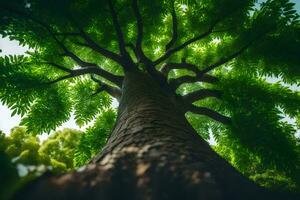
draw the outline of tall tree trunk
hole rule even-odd
[[[132,200],[137,199],[196,199],[211,200],[228,199],[232,200],[263,199],[269,199],[269,194],[244,177],[213,151],[210,147],[193,129],[189,124],[173,99],[161,89],[159,85],[148,76],[137,72],[127,72],[123,84],[123,92],[119,108],[116,125],[105,147],[92,163],[79,171],[59,176],[42,177],[25,188],[17,195],[15,199],[42,199],[47,200],[60,199],[100,199],[111,200],[128,199]]]

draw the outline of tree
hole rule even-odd
[[[212,133],[216,141],[223,141],[237,151],[250,152],[258,158],[262,164],[286,174],[295,182],[299,181],[299,142],[295,135],[296,127],[282,120],[283,115],[299,120],[300,94],[280,84],[267,83],[266,78],[274,76],[289,84],[299,84],[299,17],[289,0],[268,0],[260,4],[253,0],[168,1],[106,0],[73,1],[13,0],[0,3],[1,14],[0,35],[19,41],[21,45],[28,45],[31,49],[26,56],[10,56],[2,58],[0,72],[1,101],[13,109],[13,113],[24,116],[22,122],[30,132],[37,133],[50,131],[68,119],[73,110],[78,124],[83,125],[98,117],[100,113],[109,108],[111,103],[110,95],[120,102],[115,125],[104,148],[86,167],[76,172],[59,176],[43,176],[18,193],[16,198],[29,199],[219,199],[297,199],[282,193],[273,193],[256,185],[238,172],[226,161],[213,151],[206,141]]]
[[[66,172],[66,171],[74,168],[73,156],[76,150],[76,146],[80,143],[80,139],[83,132],[71,129],[65,129],[61,131],[54,132],[48,139],[41,143],[38,137],[28,133],[25,127],[16,127],[11,130],[11,132],[9,136],[3,138],[3,147],[6,154],[15,164],[19,164],[31,166],[36,166],[40,165],[49,166],[55,171],[60,172]],[[32,170],[34,172],[37,170],[34,167]]]
[[[14,127],[8,136],[5,136],[1,131],[0,134],[1,139],[0,144],[1,173],[0,174],[1,179],[0,196],[3,200],[8,199],[16,191],[25,184],[44,173],[60,174],[67,171],[73,170],[75,167],[75,162],[74,155],[77,148],[77,145],[83,142],[81,138],[83,133],[79,131],[71,129],[66,129],[54,132],[48,139],[43,142],[40,141],[37,135],[32,135],[27,132],[25,127]],[[88,147],[84,150],[89,151]],[[79,152],[78,156],[82,154]]]

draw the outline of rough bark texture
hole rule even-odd
[[[161,89],[159,85],[145,74],[128,72],[125,77],[123,84],[123,92],[120,104],[117,122],[107,144],[101,153],[87,166],[79,171],[59,176],[44,176],[29,185],[17,194],[16,199],[28,199],[32,200],[39,199],[49,200],[76,199],[103,199],[107,200],[136,199],[154,200],[159,199],[172,199],[231,200],[275,199],[272,194],[259,187],[244,177],[234,169],[223,159],[217,155],[203,139],[199,137],[186,120],[180,108],[176,107],[171,97]]]

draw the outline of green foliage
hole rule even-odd
[[[81,166],[87,163],[92,157],[96,155],[99,151],[105,144],[112,130],[115,121],[116,115],[115,111],[113,110],[108,110],[103,112],[96,118],[96,119],[93,125],[87,129],[85,133],[81,135],[80,141],[77,147],[74,159],[76,167],[77,166]]]
[[[229,138],[225,136],[221,137],[223,138],[219,138],[218,144],[214,146],[214,150],[215,150],[223,157],[228,161],[238,170],[246,176],[262,186],[267,187],[275,191],[290,191],[299,192],[300,190],[299,184],[297,179],[293,176],[292,176],[287,172],[278,171],[277,169],[271,166],[266,166],[262,161],[259,156],[254,154],[242,146],[237,141],[233,141]]]
[[[29,133],[25,127],[16,127],[12,129],[10,134],[6,137],[3,136],[3,149],[8,157],[16,164],[20,164],[30,166],[36,166],[40,165],[51,166],[55,171],[60,172],[72,169],[74,168],[73,160],[73,156],[76,148],[79,142],[82,132],[76,130],[70,129],[65,129],[61,131],[54,132],[48,139],[41,143],[38,137]]]
[[[49,85],[45,82],[50,78],[44,75],[51,72],[51,70],[45,70],[45,66],[41,69],[37,68],[37,67],[33,60],[35,58],[30,58],[22,56],[7,56],[0,59],[0,66],[1,64],[0,75],[1,79],[0,84],[0,100],[12,110],[12,115],[18,114],[22,116],[26,114],[22,121],[22,124],[27,126],[28,131],[35,133],[49,132],[61,124],[69,118],[71,110],[71,106],[68,91],[68,86],[63,84],[57,85]]]
[[[37,166],[33,169],[33,173],[38,172],[38,166],[43,165],[47,167],[41,170],[49,169],[56,173],[59,173],[74,169],[83,165],[99,152],[104,145],[113,127],[117,113],[111,108],[100,113],[95,120],[92,126],[88,127],[86,131],[84,132],[72,129],[64,129],[52,133],[45,141],[41,142],[36,134],[30,134],[25,127],[17,127],[13,128],[8,136],[6,136],[0,132],[0,149],[3,154],[3,162],[6,166],[12,160],[11,167],[15,169],[14,165],[21,164],[27,166]]]
[[[0,175],[1,181],[0,186],[0,199],[8,199],[17,190],[29,181],[40,175],[46,171],[50,171],[53,173],[61,173],[75,168],[73,160],[75,152],[81,136],[82,132],[71,129],[66,129],[53,133],[48,139],[41,143],[36,135],[29,134],[25,127],[16,127],[11,130],[10,135],[6,136],[0,131],[0,164],[1,168]]]
[[[78,80],[77,84],[72,88],[72,96],[73,104],[75,112],[74,111],[76,123],[80,126],[82,126],[94,119],[95,116],[102,110],[109,107],[111,103],[111,100],[109,96],[104,93],[101,93],[94,95],[95,89],[96,86],[91,81],[87,80]]]
[[[289,178],[286,176],[279,173],[274,170],[267,170],[266,172],[259,174],[255,174],[249,177],[251,179],[262,186],[270,188],[274,190],[275,191],[281,191],[279,190],[286,191],[299,191],[300,188],[296,188],[296,186],[294,182]]]
[[[52,133],[45,141],[41,142],[36,134],[30,134],[25,127],[17,127],[13,128],[8,136],[5,136],[4,133],[0,132],[0,162],[1,170],[0,176],[1,180],[0,195],[1,199],[7,199],[22,185],[33,178],[47,171],[51,171],[53,173],[62,173],[71,170],[73,170],[86,164],[93,156],[99,152],[104,145],[113,127],[116,115],[115,111],[109,109],[98,115],[94,122],[93,126],[90,127],[84,132],[72,129],[65,129]]]
[[[41,83],[37,75],[30,73],[26,67],[25,63],[29,60],[23,56],[6,56],[0,59],[0,67],[1,65],[0,72],[0,97],[1,101],[13,110],[12,115],[17,114],[23,115],[29,110],[31,102],[33,101],[36,93],[35,89],[41,88]]]
[[[16,127],[11,130],[11,131],[10,135],[5,139],[6,141],[6,149],[5,151],[10,158],[15,160],[17,162],[25,164],[32,164],[36,165],[39,163],[39,159],[38,152],[40,146],[38,138],[28,134],[25,128],[23,127]]]
[[[21,125],[27,126],[28,130],[33,133],[49,132],[57,127],[69,119],[71,110],[71,103],[68,98],[68,92],[67,88],[57,88],[53,87],[43,91],[44,92],[32,105],[30,110],[26,116],[22,120]]]
[[[59,170],[63,170],[63,171],[72,169],[76,166],[74,166],[73,157],[78,144],[79,144],[80,138],[83,133],[80,131],[75,130],[71,129],[65,129],[61,131],[58,131],[53,134],[46,140],[42,143],[38,151],[41,157],[54,168],[58,168]],[[48,156],[51,159],[47,159]]]
[[[241,75],[239,76],[229,77],[219,82],[223,92],[223,108],[227,109],[231,113],[233,124],[230,130],[227,134],[234,139],[239,140],[241,144],[248,148],[253,152],[261,155],[264,162],[275,165],[279,168],[287,170],[286,168],[295,168],[299,162],[299,156],[297,153],[297,147],[295,135],[295,127],[282,121],[282,114],[285,114],[294,117],[299,115],[300,96],[299,93],[291,91],[291,90],[278,84],[270,84],[260,80]],[[272,151],[268,151],[267,149],[272,149]]]

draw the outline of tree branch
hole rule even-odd
[[[142,48],[143,34],[143,23],[142,16],[139,10],[138,5],[138,0],[132,0],[132,7],[137,23],[137,32],[136,49],[136,53],[138,62],[140,62],[144,63],[148,72],[155,77],[160,79],[159,74],[153,65],[152,61],[145,55]]]
[[[67,53],[66,51],[66,56],[67,56],[71,58],[79,65],[84,69],[86,68],[95,70],[94,71],[94,73],[114,83],[120,87],[122,87],[123,77],[112,74],[109,72],[103,69],[97,65],[93,63],[90,63],[83,61],[78,57],[74,54],[68,51]]]
[[[50,35],[53,39],[60,47],[64,52],[63,56],[64,55],[69,57],[73,60],[79,65],[87,70],[93,70],[95,74],[97,74],[121,87],[122,85],[123,78],[121,76],[117,76],[110,73],[102,69],[98,66],[95,64],[86,62],[80,59],[80,58],[70,51],[67,48],[56,36],[54,32],[51,28],[51,27],[46,24],[38,19],[35,18],[29,14],[7,7],[4,8],[19,15],[27,18],[38,24],[46,29],[46,30]],[[59,78],[67,79],[65,78],[69,78],[73,77],[68,75],[63,78],[64,77]],[[73,70],[71,74],[75,72]],[[78,72],[76,71],[75,75]]]
[[[164,64],[162,68],[161,67],[161,71],[166,77],[170,71],[174,69],[184,69],[189,70],[197,74],[198,72],[199,74],[199,70],[195,65],[184,62],[180,63],[168,63]]]
[[[63,80],[76,77],[87,74],[96,74],[100,73],[98,71],[99,68],[93,67],[84,67],[86,68],[82,68],[74,70],[70,70],[69,74],[61,77],[52,81],[48,82],[48,84],[51,84],[56,83]],[[59,65],[54,64],[57,66]]]
[[[196,114],[203,115],[207,116],[213,119],[226,125],[230,125],[231,124],[231,120],[230,118],[219,113],[208,108],[204,107],[199,107],[192,105],[191,104],[188,108],[188,112],[189,111]]]
[[[199,70],[195,65],[184,62],[180,63],[168,63],[164,65],[161,69],[161,71],[166,77],[170,71],[170,70],[177,69],[186,69],[192,71],[198,75],[196,77],[186,76],[181,77],[176,81],[177,83],[174,82],[176,88],[181,84],[185,82],[193,82],[197,81],[197,77],[202,77],[205,81],[203,82],[208,82],[212,83],[216,81],[217,80],[208,75],[203,75],[214,69],[226,63],[242,54],[254,41],[251,41],[244,46],[236,52],[235,52],[228,56],[221,58],[220,60],[213,64],[202,70]]]
[[[101,80],[97,79],[93,76],[91,76],[91,78],[93,81],[98,83],[100,87],[99,87],[93,95],[95,95],[103,91],[105,91],[110,95],[117,99],[119,101],[120,101],[121,95],[121,91],[120,89],[109,85],[102,82]]]
[[[137,23],[137,32],[136,49],[135,53],[136,52],[138,62],[140,62],[144,63],[146,68],[147,72],[160,82],[164,82],[164,78],[162,76],[155,68],[152,61],[145,55],[142,48],[143,34],[143,22],[141,14],[138,7],[138,0],[132,0],[132,7]]]
[[[56,33],[56,35],[71,36],[76,36],[80,37],[85,40],[86,43],[76,42],[74,42],[75,44],[86,47],[90,48],[95,51],[99,53],[103,56],[107,58],[111,59],[116,62],[120,64],[123,64],[122,59],[122,57],[116,53],[113,52],[106,49],[102,47],[93,40],[82,28],[71,16],[70,18],[71,22],[75,25],[79,32],[72,32],[60,33]]]
[[[114,27],[115,27],[116,32],[118,40],[119,48],[121,55],[122,55],[128,58],[129,56],[127,52],[125,47],[125,43],[123,33],[121,29],[121,28],[116,11],[115,12],[114,6],[112,2],[112,0],[108,0],[108,3],[112,18]]]
[[[121,56],[102,47],[93,40],[82,30],[80,30],[80,36],[87,42],[85,43],[76,43],[83,46],[88,47],[99,53],[104,56],[122,65],[123,63],[124,65],[124,61],[123,61]]]
[[[201,75],[198,74],[197,76],[184,76],[174,79],[170,79],[169,83],[171,87],[171,88],[176,89],[182,84],[186,83],[201,82],[211,83],[212,84],[217,82],[219,80],[215,77],[207,74]]]
[[[136,49],[138,57],[138,59],[142,59],[146,57],[145,56],[142,49],[143,31],[143,23],[141,13],[139,12],[137,0],[132,0],[132,8],[134,12],[135,17],[137,22],[137,32]]]
[[[204,74],[224,64],[237,57],[243,53],[254,41],[252,41],[248,43],[236,52],[235,52],[228,56],[221,58],[220,60],[204,69],[200,71],[200,73]]]
[[[68,73],[72,73],[73,71],[73,70],[60,65],[52,62],[44,62],[41,64],[46,64],[54,66],[55,68],[59,69]]]
[[[207,74],[199,75],[198,73],[197,77],[199,77],[199,81],[202,82],[210,83],[212,84],[218,82],[218,78],[217,78],[214,76]]]
[[[162,62],[168,58],[175,53],[183,49],[189,45],[202,39],[206,37],[212,33],[216,25],[221,21],[228,17],[231,13],[227,13],[225,16],[221,16],[212,23],[208,29],[208,30],[203,33],[188,40],[182,44],[176,47],[170,49],[162,56],[155,61],[153,62],[154,66],[155,66]]]
[[[174,79],[170,80],[170,84],[172,88],[178,88],[181,84],[186,83],[190,83],[200,81],[200,82],[215,83],[218,79],[210,75],[206,74],[207,73],[216,68],[226,63],[242,54],[255,40],[252,40],[245,45],[237,51],[228,56],[221,58],[220,60],[213,64],[202,70],[198,70],[198,68],[194,65],[187,63],[184,62],[180,63],[168,63],[164,65],[161,69],[161,71],[166,77],[170,71],[170,70],[175,69],[186,69],[194,72],[196,75],[195,77],[191,76],[183,76],[176,79]]]
[[[138,55],[135,45],[132,43],[128,43],[127,42],[126,47],[130,48],[133,52],[137,60],[138,60]]]
[[[221,98],[221,92],[217,90],[211,89],[201,89],[187,94],[182,97],[186,102],[192,103],[196,101],[201,100],[205,98],[210,97]]]
[[[53,84],[67,79],[76,77],[78,77],[72,74],[68,74],[68,75],[63,76],[51,81],[45,83],[48,84]],[[78,76],[80,76],[79,74]]]
[[[203,33],[188,40],[182,44],[176,47],[170,49],[162,56],[152,63],[155,65],[153,66],[157,65],[168,58],[175,53],[183,49],[189,45],[206,37],[211,34],[215,26],[219,21],[217,21],[211,25],[207,31]]]
[[[111,74],[105,70],[104,70],[96,65],[86,66],[82,68],[74,70],[61,66],[55,63],[50,62],[46,62],[46,63],[66,72],[70,74],[61,77],[57,79],[50,82],[49,81],[50,84],[58,82],[65,79],[72,78],[83,75],[88,74],[95,74],[100,76],[115,84],[119,87],[123,86],[122,85],[123,77]]]
[[[175,43],[176,43],[178,35],[178,25],[176,12],[175,7],[175,0],[173,0],[172,5],[171,16],[172,14],[172,38],[168,43],[165,48],[167,52]]]

